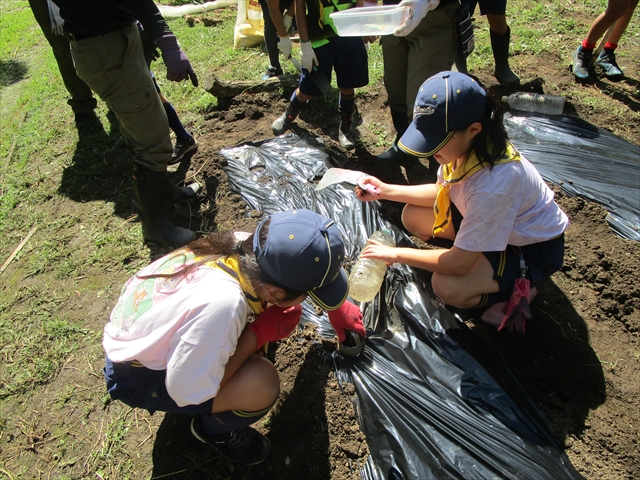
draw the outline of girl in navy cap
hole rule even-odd
[[[363,179],[364,189],[357,188],[356,193],[361,200],[368,201],[384,199],[406,203],[402,215],[403,225],[414,235],[422,240],[445,239],[453,243],[453,247],[427,250],[384,246],[372,240],[362,253],[363,258],[375,258],[391,263],[398,262],[433,271],[432,284],[435,294],[446,304],[461,308],[487,308],[481,319],[502,328],[507,320],[517,322],[515,329],[524,331],[524,318],[505,318],[506,301],[511,298],[517,280],[523,278],[535,286],[529,292],[529,302],[536,293],[535,284],[547,278],[562,267],[564,252],[564,232],[568,225],[568,218],[554,200],[554,195],[530,162],[520,154],[508,140],[499,107],[473,78],[457,72],[442,72],[424,81],[415,103],[413,122],[398,143],[399,148],[412,155],[422,157],[433,156],[440,165],[437,183],[420,185],[391,185],[372,177]],[[521,313],[531,315],[524,309]]]
[[[299,322],[302,311],[301,303],[309,296],[328,312],[329,319],[341,342],[346,338],[345,330],[355,331],[364,338],[365,332],[359,308],[347,301],[348,281],[343,269],[344,247],[340,232],[332,220],[308,210],[293,210],[275,214],[263,220],[253,234],[235,232],[220,232],[210,235],[153,262],[128,280],[105,328],[103,343],[106,353],[105,379],[111,397],[135,408],[196,415],[190,424],[193,435],[201,441],[210,444],[234,463],[255,464],[262,462],[270,452],[269,440],[249,426],[267,414],[279,395],[279,378],[276,369],[266,358],[253,354],[267,342],[283,339],[291,334]]]

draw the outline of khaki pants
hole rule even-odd
[[[381,42],[383,51],[384,69],[384,81],[388,96],[388,102],[391,109],[399,113],[405,113],[411,122],[414,103],[419,89],[423,82],[433,75],[442,71],[450,70],[455,61],[457,50],[457,46],[454,36],[454,15],[459,6],[458,2],[451,2],[436,10],[430,11],[420,23],[409,35],[402,37],[391,35],[382,36]]]
[[[122,133],[134,145],[135,162],[155,171],[166,171],[166,167],[172,155],[172,146],[167,116],[157,93],[142,51],[142,44],[138,28],[134,23],[129,26],[105,35],[77,40],[70,39],[71,51],[78,75],[108,106],[115,114],[120,124]]]

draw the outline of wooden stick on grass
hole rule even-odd
[[[0,269],[0,274],[2,274],[6,268],[19,252],[30,238],[35,232],[38,226],[34,226],[16,248],[10,256],[4,263]]]

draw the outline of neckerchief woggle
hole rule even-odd
[[[434,209],[435,219],[433,227],[433,236],[444,231],[451,223],[452,219],[450,193],[450,185],[458,183],[480,171],[489,165],[481,163],[474,150],[460,167],[454,170],[450,167],[453,163],[443,165],[443,173],[444,181],[439,188],[434,205]],[[521,160],[520,154],[511,143],[507,143],[505,151],[501,157],[493,163],[500,164]]]

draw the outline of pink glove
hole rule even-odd
[[[155,39],[155,43],[161,51],[164,62],[167,68],[167,77],[169,80],[179,82],[189,78],[194,86],[198,86],[198,79],[186,55],[181,49],[174,34],[166,34]]]
[[[265,343],[280,340],[289,336],[294,330],[300,321],[302,310],[302,305],[298,305],[285,309],[278,306],[271,306],[262,312],[253,323],[247,327],[255,334],[258,344],[256,350],[259,350]]]
[[[345,330],[349,330],[355,332],[363,338],[366,338],[366,332],[362,320],[363,315],[358,307],[347,300],[343,304],[341,307],[335,310],[327,312],[329,320],[337,335],[340,342],[344,342],[346,339],[346,335]]]

